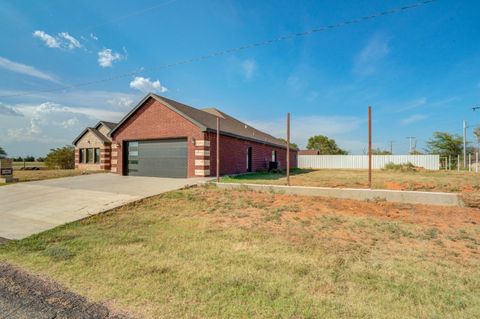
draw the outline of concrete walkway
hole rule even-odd
[[[450,206],[463,206],[463,202],[458,194],[454,193],[430,192],[409,191],[374,189],[335,188],[323,187],[292,186],[278,185],[251,184],[237,183],[216,183],[219,188],[232,189],[245,187],[252,190],[264,192],[269,192],[271,191],[280,193],[301,195],[310,196],[317,196],[358,200],[382,200],[390,202],[433,205]]]
[[[19,183],[0,187],[0,236],[9,239],[21,239],[36,233],[50,229],[62,224],[70,222],[117,207],[133,201],[165,192],[204,182],[206,178],[184,179],[145,177],[134,177],[120,176],[116,174],[105,173],[62,178],[31,182]]]

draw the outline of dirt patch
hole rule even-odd
[[[221,192],[201,192],[201,200],[208,207],[202,214],[213,219],[211,224],[224,228],[238,227],[247,228],[256,228],[286,237],[293,242],[303,243],[303,238],[316,238],[333,242],[342,245],[359,244],[368,247],[376,245],[378,241],[383,242],[397,240],[402,242],[403,247],[431,247],[430,252],[442,253],[449,252],[461,258],[478,258],[480,251],[480,239],[475,229],[480,223],[480,209],[392,203],[382,201],[373,202],[328,198],[254,192],[243,190]]]
[[[85,319],[92,318],[110,318],[125,319],[130,318],[124,315],[111,313],[107,307],[103,305],[89,302],[83,297],[73,293],[53,282],[41,279],[9,264],[0,263],[0,313],[3,318],[80,318]]]

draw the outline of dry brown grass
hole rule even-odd
[[[19,265],[53,278],[96,301],[107,302],[113,307],[150,318],[248,318],[407,318],[475,318],[480,312],[480,253],[480,209],[365,202],[252,192],[244,190],[227,191],[209,187],[199,187],[158,196],[0,247],[0,259]]]
[[[36,170],[18,170],[14,169],[14,178],[17,178],[19,182],[42,180],[48,179],[65,177],[82,175],[85,174],[100,173],[103,171],[85,171],[70,169],[54,169],[50,170],[46,169]]]
[[[408,172],[381,170],[373,170],[373,188],[382,189],[453,192],[475,192],[480,190],[480,175],[473,172],[441,171],[418,171]],[[335,187],[354,188],[368,188],[368,171],[364,170],[302,170],[298,169],[293,171],[291,178],[291,184],[301,186]],[[255,173],[229,177],[222,179],[227,182],[234,182],[276,184],[286,184],[286,180],[285,175],[276,173]]]

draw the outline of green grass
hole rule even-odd
[[[480,310],[480,268],[479,264],[480,230],[468,220],[478,221],[478,211],[463,209],[457,212],[462,219],[462,228],[437,228],[423,220],[408,221],[407,218],[422,218],[421,210],[435,218],[434,225],[442,223],[444,208],[431,208],[321,199],[273,194],[262,194],[245,191],[222,191],[210,186],[169,193],[80,221],[19,241],[14,241],[0,247],[0,261],[7,261],[52,278],[95,301],[106,302],[116,308],[150,318],[409,318],[476,318]],[[389,212],[396,215],[395,220],[385,217]]]

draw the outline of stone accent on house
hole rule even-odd
[[[208,169],[196,169],[195,172],[195,176],[210,176],[210,170]]]
[[[195,166],[210,166],[210,160],[200,159],[196,159],[195,162]]]
[[[195,155],[196,157],[200,156],[204,156],[209,157],[210,155],[210,151],[208,150],[195,150]]]
[[[196,140],[195,142],[195,146],[201,147],[204,146],[209,147],[210,145],[210,141],[206,140]]]

